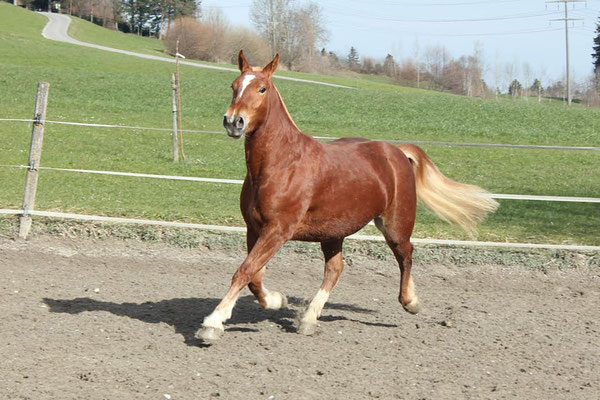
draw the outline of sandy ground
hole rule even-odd
[[[207,347],[193,337],[196,330],[226,291],[232,274],[243,258],[243,254],[111,240],[75,240],[45,236],[26,241],[0,240],[0,394],[3,399],[365,399],[599,399],[600,387],[600,272],[597,268],[547,269],[520,267],[441,265],[420,266],[417,258],[413,274],[424,309],[417,317],[404,312],[397,301],[398,271],[393,262],[354,257],[325,307],[317,334],[308,338],[295,333],[297,315],[319,288],[323,261],[300,255],[276,256],[266,274],[266,287],[288,294],[290,309],[264,312],[245,289],[220,343]]]

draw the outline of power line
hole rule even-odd
[[[562,28],[541,28],[539,29],[533,29],[520,31],[506,32],[498,32],[476,33],[472,33],[450,34],[431,34],[430,36],[447,36],[458,37],[481,36],[511,36],[516,35],[531,34],[548,32],[557,31]],[[418,34],[421,36],[428,36],[427,34]]]
[[[398,34],[413,35],[417,35],[421,37],[474,37],[505,36],[532,35],[541,33],[560,31],[563,28],[542,27],[534,28],[524,30],[516,31],[488,32],[476,32],[456,33],[452,33],[436,32],[438,33],[429,32],[401,31],[394,30],[394,33]],[[365,27],[363,28],[357,27],[356,30],[371,31],[379,28],[369,28]],[[339,24],[334,23],[331,25],[342,27],[345,25]],[[389,28],[380,27],[388,32]]]
[[[600,17],[600,11],[588,9],[572,9],[573,13],[582,15],[586,16],[590,18],[596,18]]]
[[[493,17],[477,18],[455,19],[415,19],[399,18],[375,16],[371,15],[366,15],[355,10],[350,10],[356,13],[350,13],[345,9],[343,10],[334,10],[336,15],[340,15],[372,19],[385,21],[398,22],[429,23],[447,23],[470,22],[480,22],[519,19],[534,18],[539,17],[556,15],[558,12],[538,11]],[[576,1],[584,1],[582,0],[573,0]]]
[[[398,6],[413,7],[425,7],[434,6],[438,7],[449,6],[468,6],[482,4],[494,4],[513,3],[518,2],[523,0],[485,0],[483,1],[460,2],[450,3],[407,3],[385,2],[381,4],[386,5]]]

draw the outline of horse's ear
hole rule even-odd
[[[278,64],[279,58],[279,54],[276,54],[275,58],[266,66],[263,68],[263,72],[270,76],[276,71]]]
[[[250,65],[247,61],[243,53],[243,50],[240,50],[238,57],[238,65],[241,72],[243,73],[249,70],[251,70],[251,66]]]

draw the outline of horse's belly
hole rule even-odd
[[[304,224],[298,227],[291,240],[310,241],[319,241],[317,242],[339,239],[352,235],[358,231],[370,221],[367,221],[366,223],[353,226],[342,222],[328,222],[316,224]]]
[[[320,241],[344,238],[355,233],[365,226],[374,218],[380,214],[381,210],[374,210],[370,211],[364,209],[356,208],[353,210],[346,210],[345,212],[335,213],[308,212],[295,231],[293,238],[294,240],[313,241]]]

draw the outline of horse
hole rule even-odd
[[[488,213],[495,211],[498,205],[483,188],[456,182],[444,176],[422,149],[414,145],[395,146],[387,142],[356,138],[345,138],[323,143],[301,132],[295,124],[271,78],[278,65],[279,55],[263,68],[250,66],[241,50],[237,59],[241,75],[232,82],[233,99],[223,118],[223,125],[229,137],[238,139],[245,136],[245,158],[247,170],[240,197],[240,208],[247,227],[247,256],[233,276],[228,292],[210,315],[205,317],[195,336],[210,344],[220,338],[224,331],[224,322],[231,317],[233,308],[242,289],[247,286],[264,309],[280,309],[287,306],[286,296],[279,292],[267,290],[262,282],[266,264],[288,240],[319,242],[325,259],[324,278],[318,291],[300,318],[298,332],[307,335],[315,333],[320,314],[343,269],[342,244],[346,237],[357,232],[373,219],[399,264],[400,274],[399,302],[406,311],[415,314],[420,311],[420,305],[411,276],[413,246],[410,241],[416,216],[417,199],[442,218],[472,232]]]

